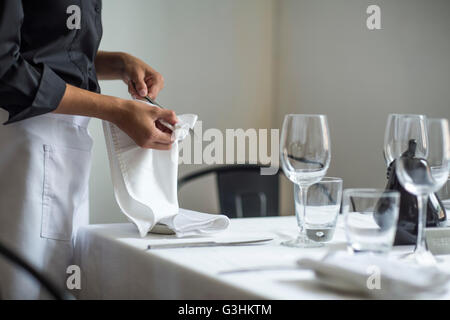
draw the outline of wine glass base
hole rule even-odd
[[[297,238],[286,241],[281,243],[283,246],[299,248],[317,248],[322,247],[325,245],[322,243],[316,242],[311,240],[304,236],[298,236]]]
[[[410,262],[421,266],[435,266],[437,263],[437,261],[430,251],[426,250],[422,251],[416,251],[412,253],[407,254],[402,257],[404,261]]]

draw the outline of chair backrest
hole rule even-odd
[[[231,218],[254,217],[275,216],[279,214],[279,173],[272,175],[261,175],[261,165],[229,165],[231,166],[215,167],[196,172],[184,177],[179,180],[179,187],[182,187],[185,183],[209,174],[214,173],[216,177],[221,212]]]

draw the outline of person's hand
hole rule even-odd
[[[172,125],[176,124],[178,120],[174,111],[151,106],[142,102],[130,100],[125,100],[125,105],[121,108],[122,112],[115,118],[113,122],[132,139],[134,140],[137,145],[143,148],[162,150],[170,150],[173,143],[172,138],[172,131],[162,124],[159,120],[163,120]]]
[[[148,95],[151,99],[155,99],[164,86],[164,81],[163,76],[141,60],[131,55],[126,54],[123,60],[124,61],[123,72],[123,80],[128,86],[129,93],[134,97],[143,97]]]

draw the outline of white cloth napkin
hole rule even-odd
[[[177,191],[178,160],[179,148],[179,143],[189,134],[189,130],[193,128],[197,120],[197,115],[186,114],[178,116],[179,122],[174,126],[173,137],[175,141],[170,151],[163,151],[141,148],[126,134],[113,124],[104,121],[103,125],[116,201],[124,214],[134,223],[139,231],[142,238],[160,222],[171,230],[178,236],[190,235],[215,232],[228,228],[229,221],[227,216],[196,213],[192,211],[184,211],[178,216],[179,210]]]
[[[180,209],[177,215],[166,217],[160,220],[158,224],[153,228],[152,232],[158,233],[169,234],[173,233],[178,237],[185,237],[203,234],[207,235],[224,230],[229,227],[229,220],[226,216],[220,215],[215,215],[197,212],[185,209]]]
[[[423,294],[440,294],[445,292],[447,283],[450,279],[450,274],[443,272],[435,267],[421,267],[390,257],[362,253],[354,255],[351,255],[345,252],[338,252],[329,254],[320,260],[305,258],[298,261],[300,268],[314,270],[317,280],[328,287],[355,293],[362,293],[375,298],[392,299],[399,298],[416,297]]]

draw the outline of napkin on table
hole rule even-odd
[[[226,229],[230,223],[226,216],[206,214],[184,210],[179,210],[177,191],[178,159],[179,143],[189,134],[189,130],[193,128],[197,120],[197,115],[186,114],[178,116],[179,121],[175,126],[172,134],[175,141],[171,150],[164,151],[140,148],[131,138],[112,123],[104,121],[103,126],[108,154],[115,197],[118,204],[122,211],[137,227],[142,238],[158,224],[173,231],[179,237],[189,235],[217,232]]]
[[[176,234],[179,237],[184,237],[202,234],[208,235],[226,229],[229,224],[229,220],[226,216],[207,214],[180,208],[178,214],[161,219],[157,225],[153,228],[152,232],[165,234],[172,233]]]
[[[298,261],[299,266],[304,269],[309,269],[315,272],[316,277],[322,284],[337,289],[355,293],[362,293],[377,298],[400,298],[415,297],[419,295],[428,293],[435,294],[439,294],[445,292],[447,283],[450,279],[450,274],[444,273],[436,267],[421,267],[395,259],[391,257],[362,253],[351,255],[345,252],[336,252],[327,255],[322,259],[318,260],[307,258]],[[375,274],[379,274],[379,287],[376,286]]]

